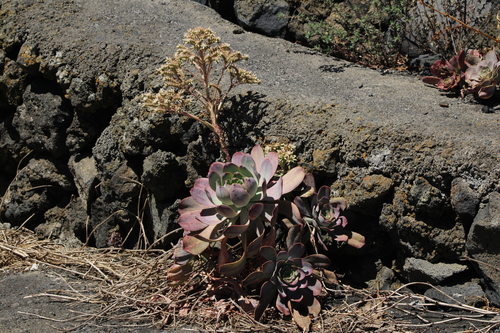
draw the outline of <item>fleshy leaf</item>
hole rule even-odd
[[[239,184],[235,184],[231,186],[229,190],[232,203],[237,207],[242,207],[246,206],[249,202],[251,198],[244,188],[240,185]]]
[[[210,243],[201,240],[195,237],[190,235],[187,235],[183,237],[183,242],[184,250],[194,255],[196,255],[201,254],[204,250],[208,248],[209,244]]]
[[[262,246],[260,250],[260,252],[261,256],[265,258],[266,260],[270,260],[274,262],[276,261],[276,257],[277,257],[276,251],[273,247],[267,246]]]
[[[243,254],[239,260],[229,263],[223,265],[219,268],[221,275],[223,275],[228,277],[235,276],[241,273],[245,267],[246,259],[246,255],[244,252]]]
[[[222,186],[216,185],[216,195],[219,200],[224,204],[227,205],[231,205],[232,203],[229,190],[226,187]]]
[[[283,179],[281,178],[279,178],[276,183],[275,183],[271,186],[267,188],[266,193],[266,199],[268,199],[279,200],[283,194],[283,189],[282,191],[283,185]]]
[[[326,256],[321,254],[313,254],[304,258],[303,260],[310,263],[311,264],[315,267],[320,268],[325,268],[329,267],[331,263],[330,259]]]
[[[259,145],[257,145],[252,148],[251,155],[254,161],[258,172],[260,172],[260,167],[264,159],[264,153],[261,146]]]
[[[250,208],[248,212],[248,216],[250,220],[254,220],[258,218],[263,211],[264,207],[264,204],[262,203],[254,203]]]
[[[216,207],[216,209],[217,213],[227,218],[233,218],[237,216],[238,216],[238,211],[237,213],[234,209],[227,205],[220,205]]]
[[[293,168],[282,177],[283,181],[283,194],[289,193],[299,186],[303,180],[305,176],[305,171],[302,167],[298,166],[294,168]]]
[[[261,317],[267,307],[273,300],[276,296],[277,291],[275,286],[272,282],[268,281],[262,285],[260,294],[261,298],[260,299],[259,304],[255,310],[255,320],[259,321]]]
[[[247,224],[243,225],[234,225],[228,226],[224,232],[224,236],[225,236],[228,238],[232,238],[237,237],[243,234],[247,230],[249,225]]]
[[[289,258],[301,258],[305,251],[305,245],[299,242],[294,244],[288,249]]]

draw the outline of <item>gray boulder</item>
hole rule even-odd
[[[453,277],[454,277],[468,270],[468,266],[458,264],[436,263],[434,264],[422,259],[414,258],[406,258],[403,269],[408,281],[413,282],[427,282],[434,285],[438,285]]]
[[[237,20],[243,28],[265,34],[265,35],[274,37],[283,35],[287,27],[289,19],[288,17],[290,9],[289,4],[283,0],[234,0],[234,8]]]
[[[491,302],[497,306],[500,306],[500,211],[500,192],[492,192],[489,197],[489,201],[481,208],[475,218],[467,238],[467,248],[469,256],[473,259],[474,266],[484,279],[487,286],[486,292]]]

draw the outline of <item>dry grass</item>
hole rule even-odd
[[[143,326],[189,328],[203,331],[222,332],[300,332],[290,318],[284,318],[274,309],[267,310],[263,323],[256,322],[242,307],[256,299],[249,297],[239,299],[219,298],[215,291],[220,289],[221,280],[211,278],[210,267],[201,265],[189,281],[181,286],[169,286],[165,273],[171,264],[172,251],[146,250],[99,249],[90,248],[70,249],[45,239],[38,239],[33,232],[26,230],[0,230],[0,269],[9,271],[22,270],[35,264],[94,281],[95,288],[84,291],[75,290],[68,282],[68,290],[32,295],[38,297],[51,297],[72,302],[82,302],[98,304],[100,309],[92,313],[80,313],[69,319],[61,320],[37,316],[60,324],[69,330],[86,325],[132,327]],[[457,323],[469,323],[467,332],[489,332],[500,326],[499,309],[470,307],[451,298],[449,303],[437,302],[424,296],[408,292],[407,285],[395,291],[374,291],[358,290],[345,286],[336,286],[334,290],[326,288],[321,300],[324,304],[320,317],[314,320],[311,330],[315,332],[405,332],[428,331],[433,328],[450,327]]]

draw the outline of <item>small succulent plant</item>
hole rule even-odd
[[[460,88],[461,98],[468,94],[473,94],[477,97],[483,99],[487,99],[493,96],[500,81],[499,73],[500,69],[500,54],[494,49],[487,53],[483,57],[478,50],[469,50],[467,53],[463,50],[457,55],[452,58],[449,62],[441,60],[435,62],[431,67],[431,71],[435,76],[426,76],[421,80],[425,83],[432,84],[441,89],[447,91],[456,88]]]
[[[221,242],[221,248],[218,265],[222,274],[230,276],[237,274],[243,269],[246,257],[250,257],[256,255],[265,238],[265,226],[266,222],[273,229],[277,214],[278,201],[282,195],[295,189],[302,181],[306,172],[300,167],[295,167],[282,177],[275,177],[278,164],[278,154],[273,152],[265,155],[260,146],[255,146],[249,154],[238,152],[233,155],[231,161],[226,163],[216,162],[210,166],[208,177],[197,179],[191,191],[191,196],[181,201],[179,205],[179,225],[184,229],[186,233],[182,240],[183,250],[193,255],[201,254],[212,242]],[[241,258],[235,262],[229,264],[229,255],[226,248],[227,239],[241,236],[244,250]],[[270,242],[275,237],[272,231],[269,235]]]
[[[476,56],[471,59],[475,60],[465,72],[465,81],[468,86],[461,91],[462,98],[463,97],[468,94],[477,94],[478,97],[484,99],[490,98],[496,92],[496,87],[500,82],[499,72],[500,70],[500,56],[496,50],[490,50],[484,57]]]
[[[265,246],[261,248],[260,254],[264,257],[265,261],[258,271],[252,272],[243,282],[244,285],[250,285],[263,282],[260,293],[261,299],[255,311],[255,319],[259,320],[267,306],[275,299],[276,308],[285,315],[293,315],[296,320],[296,316],[302,316],[311,314],[314,318],[318,315],[321,309],[320,303],[316,298],[320,293],[322,289],[322,283],[312,274],[316,268],[327,268],[330,264],[330,260],[325,255],[315,254],[304,257],[305,247],[302,243],[298,242],[291,245],[288,251],[280,251],[278,254],[273,247]]]
[[[438,88],[447,91],[458,86],[462,82],[464,75],[464,71],[466,70],[467,66],[465,62],[466,58],[466,53],[462,50],[459,54],[453,57],[448,61],[440,60],[436,61],[430,68],[431,72],[434,76],[427,76],[422,79],[423,83],[433,84]]]
[[[309,231],[311,242],[316,249],[316,240],[326,252],[327,247],[324,243],[322,235],[326,233],[332,236],[334,240],[342,242],[347,242],[348,244],[357,248],[361,248],[365,243],[365,238],[361,234],[344,229],[348,222],[346,217],[342,215],[343,211],[348,207],[344,198],[330,198],[331,192],[329,186],[321,186],[317,192],[308,197],[295,197],[294,204],[298,207],[299,216],[295,210],[295,221],[302,219],[305,226],[306,231]]]

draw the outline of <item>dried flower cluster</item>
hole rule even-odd
[[[163,78],[165,87],[154,93],[147,93],[142,95],[142,102],[149,108],[162,112],[173,112],[189,117],[201,123],[215,133],[226,161],[230,159],[225,136],[219,124],[219,115],[225,101],[232,89],[241,84],[247,84],[260,83],[256,76],[250,72],[235,66],[239,62],[249,58],[238,51],[233,51],[228,44],[222,43],[211,29],[203,28],[194,28],[187,32],[184,39],[184,45],[178,45],[177,50],[173,58],[167,58],[165,64],[158,69]],[[200,102],[204,112],[197,114],[186,112],[185,106],[194,101]]]

